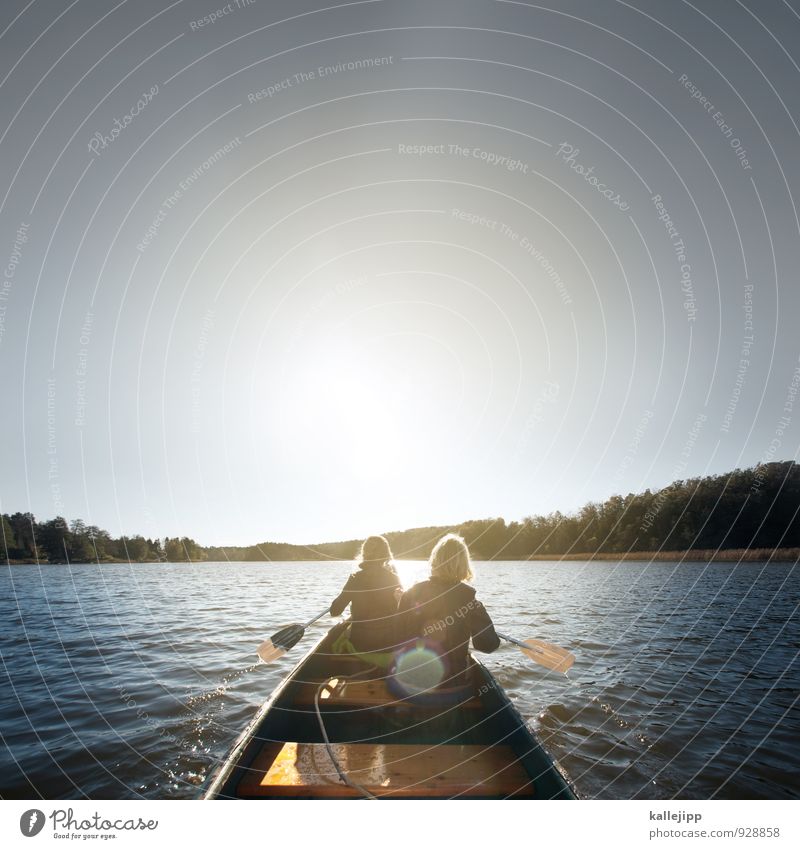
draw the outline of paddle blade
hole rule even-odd
[[[268,639],[258,646],[257,652],[259,659],[266,664],[272,663],[286,653],[286,649],[274,645],[271,639]]]
[[[549,669],[566,674],[575,662],[575,656],[564,648],[534,639],[529,639],[524,641],[525,646],[519,646],[521,651],[534,662]]]
[[[305,630],[303,626],[298,624],[292,624],[281,629],[266,640],[259,646],[257,652],[260,659],[265,663],[270,663],[275,661],[293,647],[303,637]]]

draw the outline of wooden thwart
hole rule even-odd
[[[447,744],[432,745],[337,743],[332,746],[336,759],[349,778],[376,796],[401,798],[418,797],[501,797],[530,798],[535,795],[532,781],[516,758],[510,746],[451,745]],[[266,743],[238,787],[239,797],[286,798],[358,798],[361,794],[340,780],[324,744],[288,743]]]

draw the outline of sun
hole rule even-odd
[[[283,405],[289,412],[284,435],[288,450],[307,461],[318,461],[333,469],[348,469],[348,475],[367,483],[382,483],[395,486],[414,468],[419,469],[426,460],[436,427],[436,419],[426,422],[414,396],[415,376],[395,369],[373,350],[347,339],[328,339],[305,348],[285,372],[286,397]]]

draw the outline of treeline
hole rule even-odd
[[[613,496],[602,502],[587,504],[574,515],[557,512],[509,523],[501,519],[473,520],[454,526],[425,527],[386,534],[397,558],[426,558],[439,537],[450,530],[463,535],[476,559],[524,559],[557,556],[625,554],[631,552],[658,552],[775,549],[800,548],[800,466],[789,461],[762,465],[721,475],[680,480],[654,492]],[[356,556],[359,540],[305,546],[270,542],[247,547],[201,547],[190,538],[146,539],[140,536],[113,538],[105,531],[77,520],[69,524],[61,517],[39,524],[29,512],[0,516],[7,559],[57,562],[121,561],[182,561],[347,560]]]
[[[107,531],[94,526],[87,525],[80,519],[69,523],[62,517],[39,523],[31,513],[0,514],[0,541],[4,558],[9,561],[28,561],[58,563],[113,562],[117,561],[134,562],[180,562],[206,560],[205,550],[189,537],[153,539],[140,536],[112,538]]]
[[[557,511],[545,516],[530,516],[519,522],[506,523],[502,518],[474,520],[451,526],[436,526],[386,533],[397,558],[427,558],[435,542],[447,531],[462,534],[476,559],[516,559],[636,552],[705,551],[704,560],[717,550],[787,549],[800,547],[800,466],[790,461],[765,464],[720,475],[679,480],[660,490],[612,496],[603,502],[591,502],[572,515]],[[296,546],[267,543],[249,547],[207,549],[211,560],[280,560],[351,559],[357,554],[359,540],[306,546]]]
[[[545,516],[536,516],[507,524],[501,519],[466,522],[452,529],[462,534],[478,559],[518,559],[560,555],[731,549],[755,549],[798,548],[800,544],[800,466],[788,461],[766,464],[721,475],[679,480],[660,490],[626,495],[615,495],[602,502],[587,504],[575,514],[565,515],[558,511]],[[426,556],[438,536],[449,528],[415,530],[389,535],[394,551],[408,551],[407,557]]]
[[[455,528],[465,537],[476,557],[484,559],[518,559],[555,555],[681,551],[692,550],[797,548],[800,544],[800,466],[789,461],[766,464],[721,475],[679,480],[660,490],[622,496],[615,495],[602,502],[587,504],[575,514],[565,515],[558,511],[507,524],[501,519],[465,523]],[[390,537],[396,547],[417,545],[424,554],[428,547],[422,541],[431,535],[427,531],[421,535],[410,532]]]
[[[557,511],[546,516],[531,516],[519,522],[506,523],[503,519],[481,519],[448,526],[436,526],[386,533],[396,558],[426,558],[441,535],[453,531],[463,536],[477,560],[522,560],[539,557],[594,555],[634,552],[663,553],[703,549],[705,560],[719,549],[751,549],[800,548],[800,465],[790,462],[770,463],[721,475],[676,481],[663,489],[613,496],[602,502],[592,502],[569,516]],[[348,541],[308,546],[267,543],[246,547],[227,547],[207,549],[209,560],[348,560],[357,554],[359,540]]]
[[[208,560],[223,561],[292,561],[315,560],[347,560],[356,556],[361,541],[350,540],[340,542],[312,545],[266,542],[251,546],[243,547],[236,546],[210,547],[204,549]]]

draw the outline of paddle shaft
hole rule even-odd
[[[330,608],[326,608],[323,612],[316,616],[304,625],[303,628],[307,628],[314,623],[329,613]]]
[[[506,635],[496,631],[498,637],[509,642],[526,649],[530,649],[530,647],[524,643],[512,637]]]
[[[546,643],[540,640],[531,639],[524,642],[499,632],[497,636],[517,646],[532,661],[546,668],[566,674],[575,662],[575,657],[567,650],[561,647]]]

